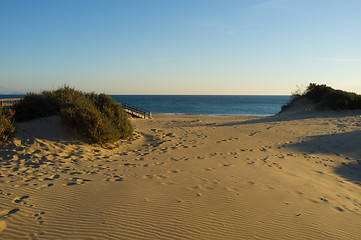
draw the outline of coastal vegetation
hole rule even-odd
[[[121,139],[126,139],[132,135],[133,129],[129,120],[121,106],[108,96],[104,94],[87,93],[65,86],[57,90],[51,91],[43,91],[41,94],[29,93],[18,103],[14,107],[14,116],[15,121],[24,121],[31,120],[36,118],[54,115],[59,115],[65,124],[78,133],[88,138],[92,143],[96,143],[101,145],[112,144]],[[7,127],[11,121],[12,116],[0,115]],[[14,133],[7,129],[1,139],[8,139],[5,135],[9,136]]]
[[[303,103],[307,102],[312,104],[315,110],[361,110],[361,95],[351,92],[340,90],[334,89],[324,84],[310,83],[304,92],[298,91],[292,95],[290,102],[283,106],[281,112],[285,111],[300,105],[297,103]]]
[[[12,137],[15,132],[13,116],[13,112],[9,110],[3,109],[5,108],[0,107],[0,144],[1,144],[6,141],[11,137]]]

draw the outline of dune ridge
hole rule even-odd
[[[16,136],[11,143],[1,148],[0,180],[2,185],[0,193],[0,239],[356,239],[360,236],[361,204],[360,152],[358,144],[361,140],[360,128],[361,124],[360,112],[330,112],[303,114],[282,114],[271,117],[236,117],[173,115],[155,115],[152,120],[132,119],[135,130],[133,137],[122,142],[118,148],[111,150],[88,144],[81,137],[71,134],[56,116],[44,118],[18,124]]]

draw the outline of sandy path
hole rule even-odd
[[[358,239],[361,234],[361,168],[357,161],[361,156],[359,145],[361,138],[360,130],[361,118],[356,113],[335,114],[329,113],[321,115],[298,115],[267,118],[245,117],[223,117],[168,115],[157,115],[151,120],[132,120],[136,130],[134,137],[114,150],[108,150],[86,144],[63,128],[57,116],[20,124],[17,136],[11,144],[1,148],[0,182],[0,239]]]

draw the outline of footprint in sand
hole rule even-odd
[[[136,167],[137,164],[136,164],[127,163],[123,164],[123,166],[132,167]]]
[[[47,177],[42,180],[46,181],[51,181],[59,178],[61,176],[57,174],[55,175],[54,175]]]
[[[336,206],[335,209],[340,212],[346,211],[342,208],[337,206]]]
[[[217,165],[221,166],[228,167],[233,165],[230,163],[222,163],[224,164],[219,164]]]
[[[62,185],[66,186],[70,186],[78,184],[85,184],[85,182],[91,181],[93,180],[88,179],[84,179],[75,177],[73,178],[69,178],[70,182],[69,182],[65,184]]]
[[[251,133],[250,132],[249,136],[254,136],[256,134],[260,132],[261,131],[256,131]]]
[[[40,189],[53,186],[55,184],[53,183],[48,183],[50,184],[45,184],[41,185],[36,188],[37,190]],[[37,184],[36,184],[33,186],[37,186]]]
[[[17,208],[14,208],[14,209],[7,211],[7,213],[3,216],[9,216],[21,210]],[[3,212],[5,212],[4,210]]]
[[[20,203],[24,201],[22,200],[29,198],[29,197],[30,196],[26,195],[21,197],[17,197],[12,201],[15,203]],[[26,202],[23,203],[26,204]]]
[[[215,168],[206,168],[203,170],[207,171],[211,171],[217,169]]]
[[[40,224],[44,223],[43,217],[45,213],[44,211],[41,212],[33,215],[33,216],[37,221],[38,219],[38,223]]]
[[[145,175],[141,178],[150,178],[151,179],[155,178],[155,175],[152,175],[149,174]]]
[[[164,179],[168,178],[168,176],[160,174],[155,176],[157,177],[155,178],[160,179]]]
[[[163,182],[160,184],[167,185],[175,185],[176,183],[177,182],[169,181],[165,181],[167,182]]]
[[[111,176],[103,180],[106,181],[115,182],[115,181],[119,182],[117,181],[124,181],[124,177],[123,176],[115,175],[113,176]]]

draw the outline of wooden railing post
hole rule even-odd
[[[21,98],[10,98],[6,99],[0,99],[0,106],[3,107],[11,107],[16,103],[21,101]]]
[[[151,117],[151,112],[129,104],[125,103],[120,103],[120,105],[122,109],[127,110],[127,112],[134,116],[142,118],[146,118],[148,116],[150,119]]]

